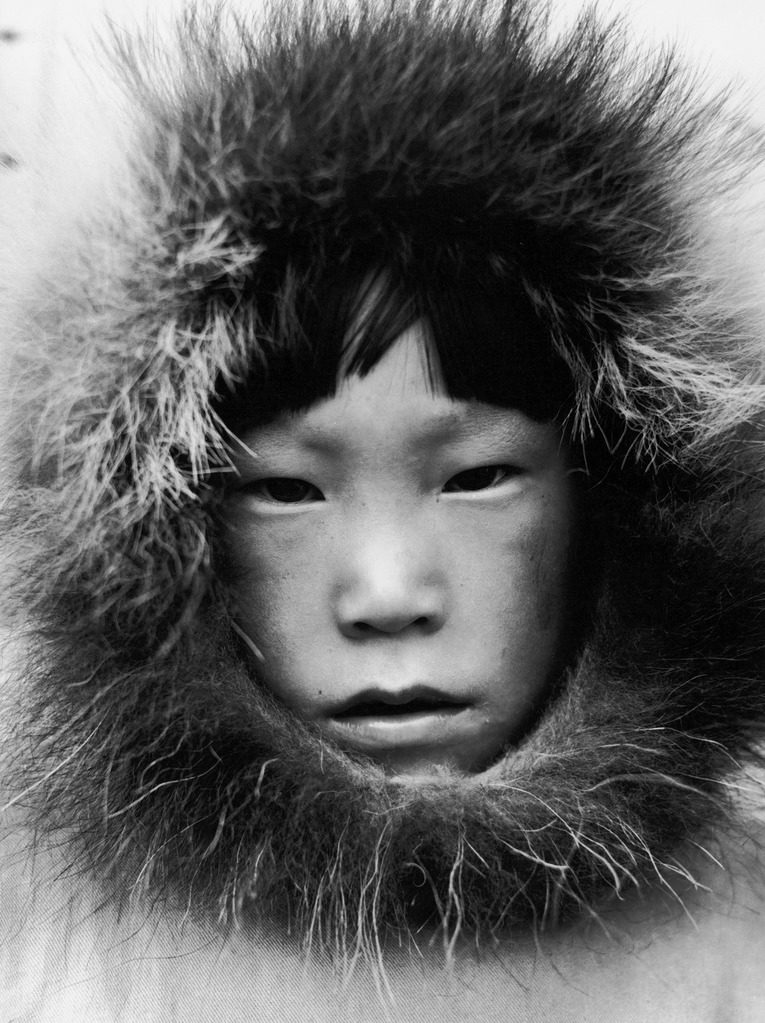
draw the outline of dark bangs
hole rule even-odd
[[[234,432],[271,421],[283,411],[296,412],[334,394],[345,376],[368,374],[406,329],[420,324],[427,339],[427,356],[433,387],[458,400],[472,400],[522,411],[537,421],[562,420],[570,406],[573,391],[570,374],[520,287],[509,281],[468,272],[404,274],[370,261],[351,267],[342,263],[320,274],[305,273],[290,263],[269,286],[258,286],[257,325],[251,365],[241,383],[219,395],[221,419]]]

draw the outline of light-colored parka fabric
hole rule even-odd
[[[758,1023],[765,1008],[762,979],[763,901],[745,882],[757,869],[749,848],[739,850],[726,875],[715,869],[706,879],[714,893],[685,894],[684,903],[648,900],[630,908],[602,913],[598,921],[534,941],[521,934],[479,957],[466,948],[447,969],[437,941],[435,949],[422,940],[418,954],[394,957],[381,976],[359,963],[351,976],[339,974],[320,958],[308,963],[280,941],[266,942],[199,931],[187,926],[181,935],[148,925],[140,913],[120,925],[87,905],[70,906],[61,891],[45,886],[34,912],[27,878],[19,879],[19,900],[10,897],[7,874],[4,889],[2,1004],[12,1019],[44,1023],[109,1023],[113,1021],[174,1021],[244,1023],[255,1021],[370,1023],[421,1021],[428,1023],[578,1023],[582,1021],[632,1023],[661,1019],[681,1023]]]
[[[755,967],[763,948],[756,815],[741,797],[765,731],[762,415],[762,337],[749,270],[729,242],[739,178],[756,164],[759,141],[716,101],[698,102],[671,58],[631,59],[619,34],[586,18],[562,40],[546,41],[543,15],[524,4],[424,4],[284,8],[261,33],[207,14],[189,18],[172,50],[123,44],[120,62],[132,110],[90,205],[41,203],[29,235],[6,260],[4,315],[12,412],[5,433],[8,496],[3,509],[7,617],[16,642],[8,659],[6,781],[10,831],[4,876],[4,986],[11,1019],[385,1019],[756,1019],[764,1009]],[[514,314],[518,337],[476,337],[475,380],[483,359],[536,366],[516,397],[511,372],[482,385],[481,399],[553,410],[582,472],[577,636],[564,671],[528,732],[484,772],[406,784],[334,746],[268,696],[234,629],[218,530],[221,499],[230,470],[230,421],[242,394],[277,412],[288,380],[293,408],[330,392],[317,378],[333,356],[312,346],[306,324],[324,285],[376,273],[395,278],[422,308],[456,289]],[[451,390],[480,388],[446,365]]]

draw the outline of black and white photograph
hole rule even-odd
[[[0,15],[0,1023],[763,1023],[765,1015],[765,8],[747,0],[317,0],[4,0]]]

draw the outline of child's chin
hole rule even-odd
[[[511,763],[521,765],[526,761],[520,749],[510,752],[506,746],[490,754],[479,754],[470,750],[444,751],[427,751],[393,750],[382,756],[372,756],[354,751],[347,751],[349,758],[377,774],[381,772],[388,786],[422,790],[423,794],[429,789],[435,790],[444,786],[464,788],[491,784],[494,780],[501,781],[503,773],[508,769]]]
[[[395,782],[417,784],[428,784],[446,780],[453,781],[470,777],[482,771],[486,763],[485,758],[477,758],[468,751],[414,750],[404,748],[387,751],[384,755],[368,757],[382,769],[389,780]]]
[[[468,770],[448,762],[424,762],[420,764],[392,765],[383,765],[387,778],[392,782],[397,784],[423,787],[445,783],[453,784],[454,782],[466,779],[478,773],[478,769]]]

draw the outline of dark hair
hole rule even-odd
[[[420,323],[428,340],[427,354],[434,386],[437,379],[451,397],[519,409],[540,422],[563,417],[574,397],[570,373],[520,286],[497,257],[458,249],[448,253],[427,253],[405,265],[344,247],[335,260],[330,251],[312,265],[309,257],[269,258],[258,276],[252,360],[245,377],[218,389],[219,415],[233,433],[245,426],[267,422],[283,411],[299,411],[333,394],[344,376],[368,374],[406,329]]]

